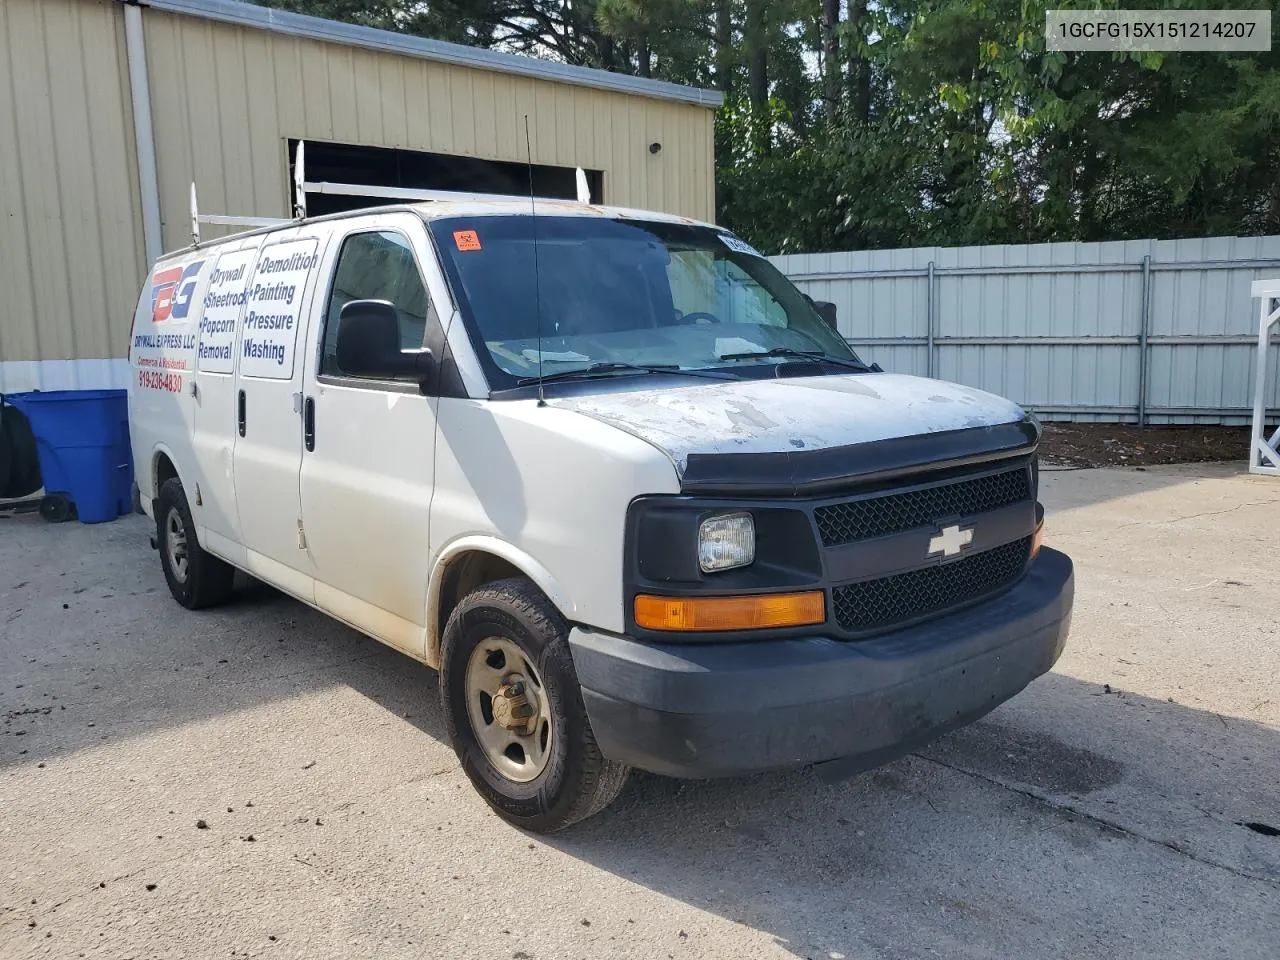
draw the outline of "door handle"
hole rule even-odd
[[[244,437],[246,433],[246,396],[245,392],[242,388],[238,393],[238,431],[240,437]]]
[[[315,409],[314,398],[307,397],[304,404],[304,441],[305,449],[309,452],[314,451],[315,447]]]

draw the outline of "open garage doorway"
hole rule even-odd
[[[306,180],[311,183],[323,182],[521,196],[530,193],[530,169],[528,164],[408,150],[308,140],[306,144]],[[534,164],[532,168],[533,191],[538,198],[573,200],[577,197],[576,168]],[[379,205],[379,200],[366,197],[307,193],[307,210],[310,217]],[[593,202],[603,204],[603,171],[585,170]],[[292,179],[298,140],[290,138],[288,142],[289,174]]]

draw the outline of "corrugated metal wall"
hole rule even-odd
[[[133,309],[145,268],[123,26],[120,8],[107,0],[3,0],[0,4],[0,362],[123,357]],[[112,379],[110,366],[86,367],[87,386],[99,386]],[[20,375],[9,389],[39,385]]]
[[[1013,398],[1049,419],[1135,421],[1141,411],[1149,423],[1248,422],[1252,406],[1259,307],[1248,297],[1251,280],[1280,276],[1280,237],[1259,237],[914,249],[783,256],[772,260],[810,296],[838,304],[841,332],[862,355],[891,370],[957,381]],[[1280,411],[1280,349],[1272,347],[1270,408]]]
[[[166,249],[188,243],[187,195],[192,179],[197,182],[202,210],[220,213],[287,217],[289,209],[285,138],[337,141],[522,162],[526,159],[523,116],[529,114],[533,162],[604,170],[604,202],[711,218],[714,210],[713,112],[707,108],[437,63],[148,10],[145,19]],[[662,153],[650,155],[648,144],[662,142]]]
[[[204,213],[288,217],[287,138],[323,140],[523,162],[526,158],[523,117],[529,114],[533,162],[604,170],[604,202],[712,218],[714,210],[713,109],[701,106],[439,63],[143,8],[165,249],[189,244],[188,187],[196,180]],[[0,0],[0,290],[0,390],[123,385],[124,357],[133,309],[146,268],[121,4],[109,0]],[[647,149],[654,140],[664,145],[655,157]]]

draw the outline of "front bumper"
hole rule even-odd
[[[574,627],[569,640],[588,715],[604,756],[654,773],[684,777],[724,776],[834,760],[828,772],[847,775],[891,761],[948,731],[983,716],[1051,668],[1061,654],[1069,628],[1074,589],[1072,563],[1066,555],[1045,548],[1015,586],[994,599],[922,624],[863,641],[840,641],[821,636],[771,641],[651,644]]]

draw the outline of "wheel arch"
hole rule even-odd
[[[166,443],[157,443],[152,451],[147,476],[151,485],[148,497],[144,497],[144,508],[151,512],[152,503],[159,495],[161,485],[170,478],[177,478],[186,490],[188,485],[178,464],[178,458]]]
[[[158,494],[160,488],[167,479],[177,478],[181,481],[176,465],[167,450],[163,448],[157,448],[153,455],[152,466],[152,488],[153,494]]]
[[[480,585],[514,576],[525,576],[548,598],[566,620],[573,621],[576,608],[562,586],[544,566],[522,550],[507,542],[491,536],[466,536],[453,541],[443,549],[433,565],[427,595],[425,657],[428,666],[438,668],[440,661],[440,645],[445,623],[458,601]]]

